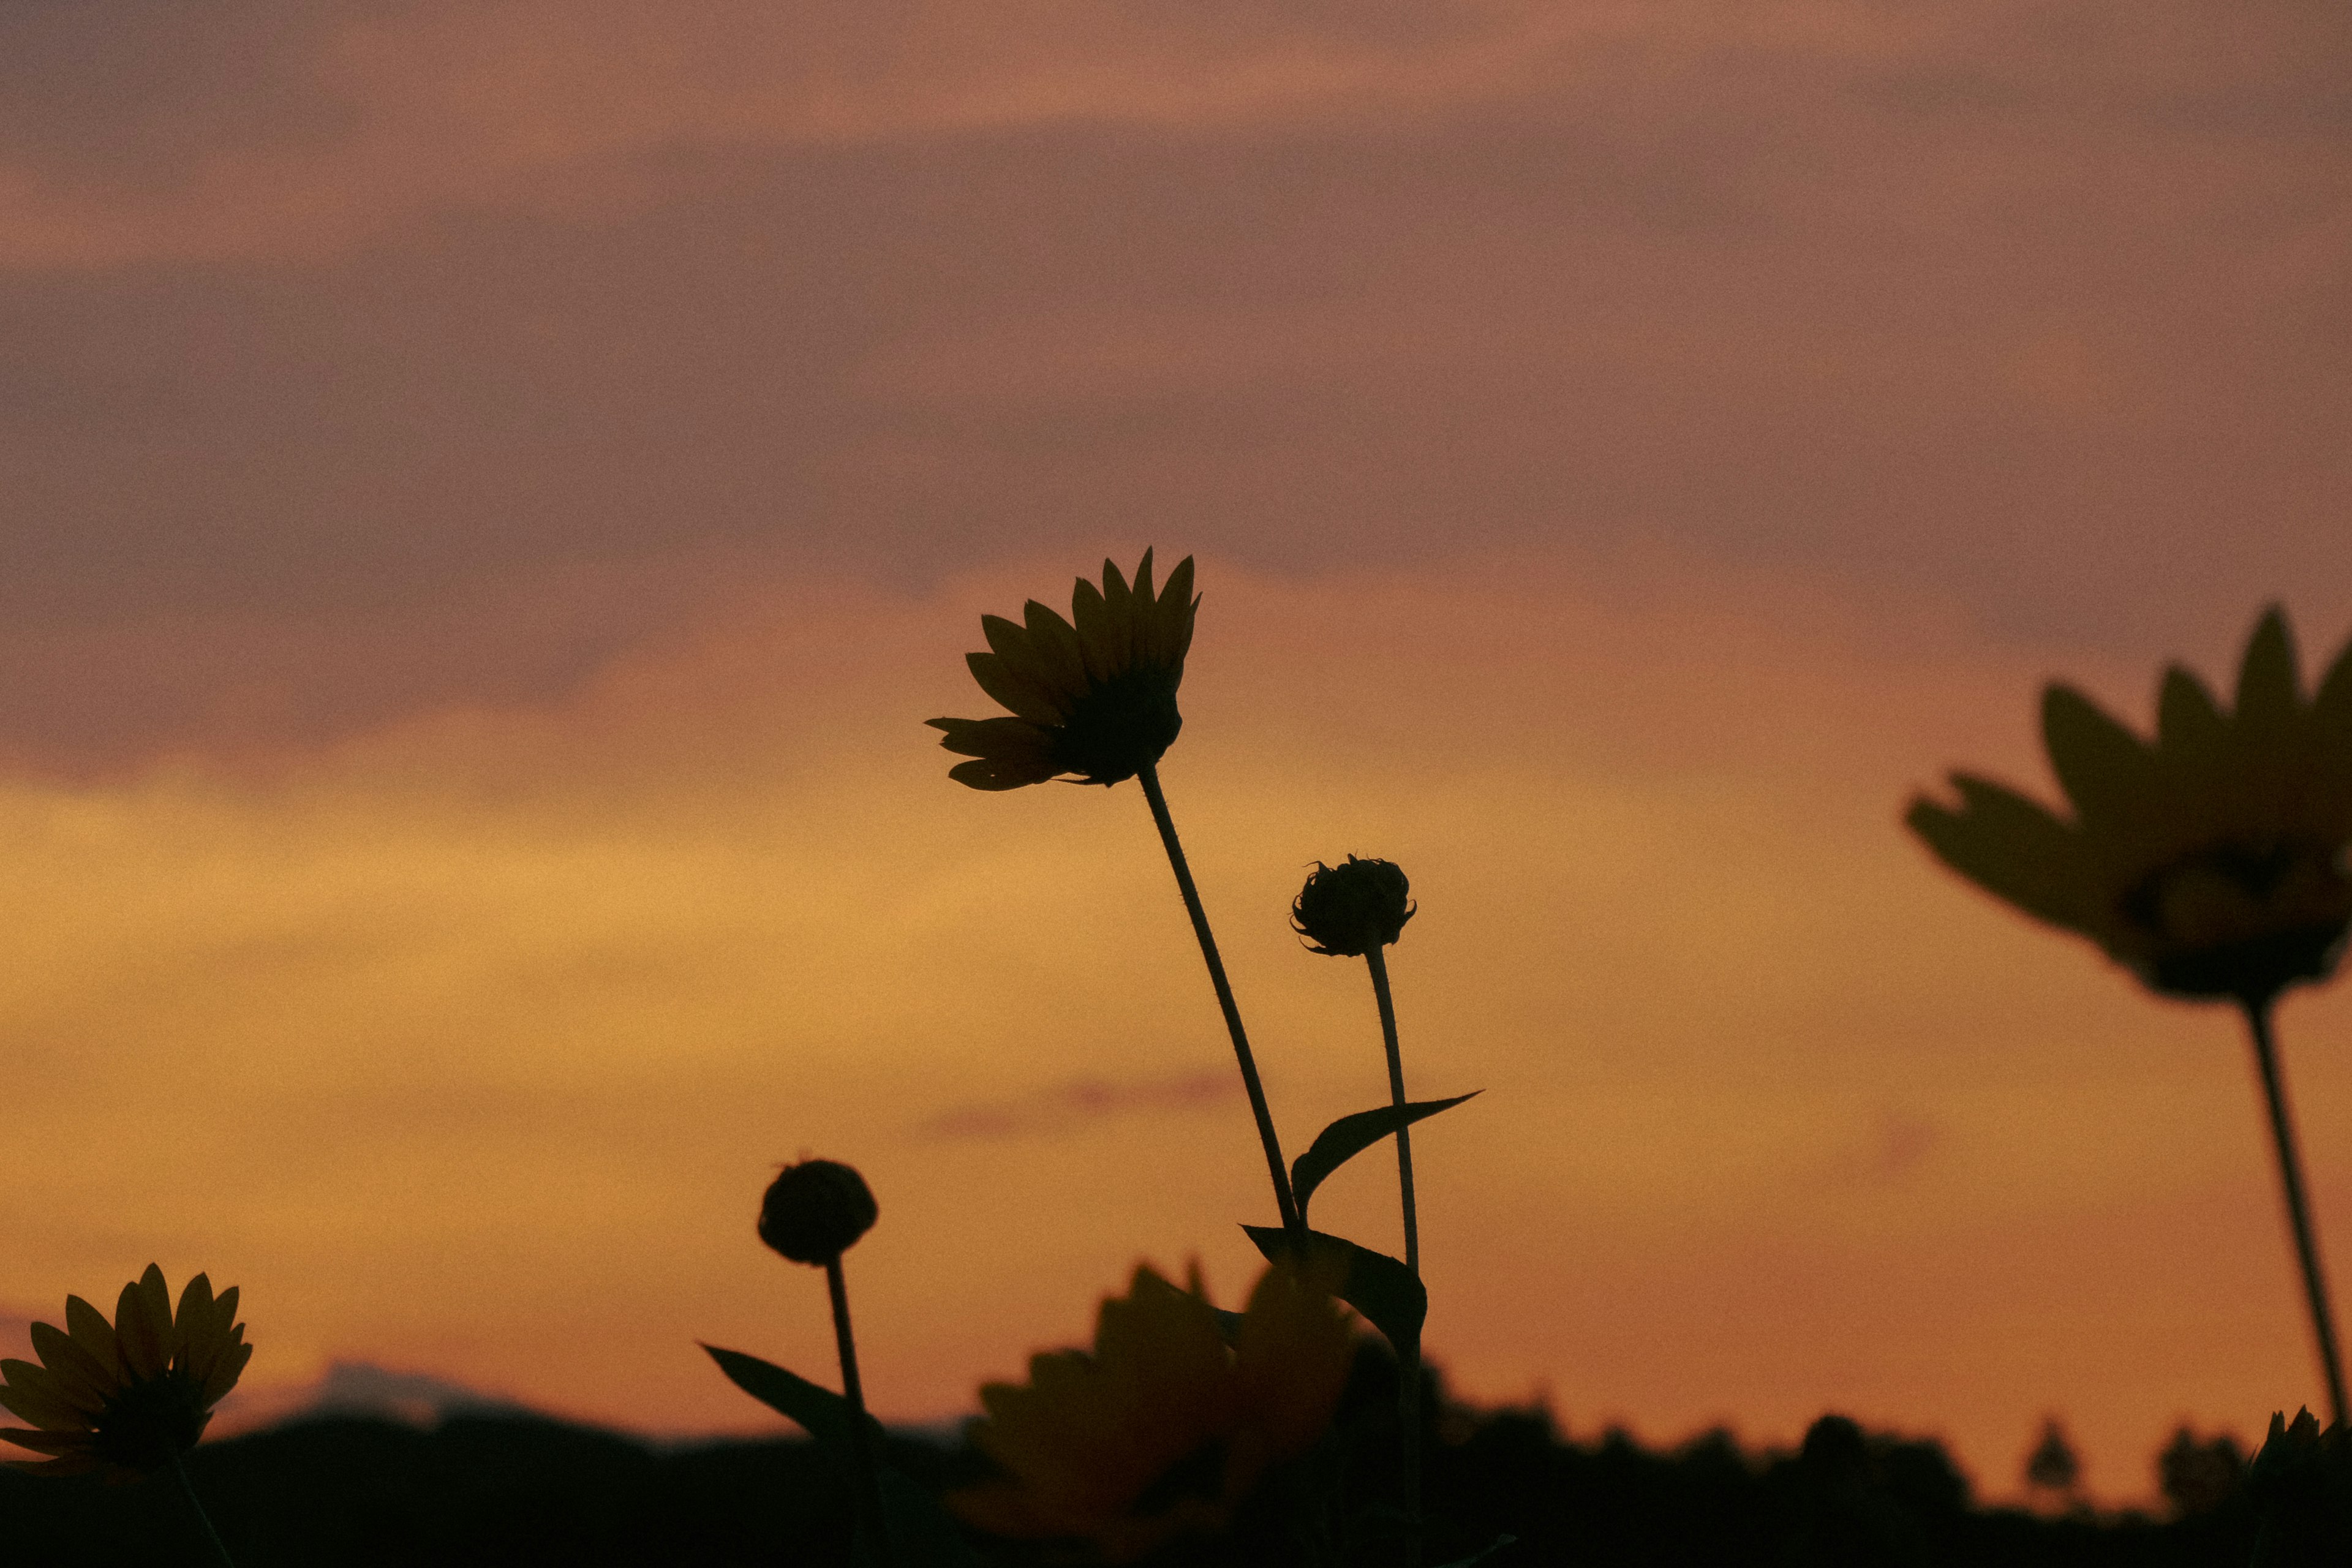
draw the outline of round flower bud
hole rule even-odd
[[[828,1160],[814,1159],[785,1166],[766,1191],[757,1227],[761,1241],[786,1259],[819,1267],[835,1259],[874,1226],[879,1211],[876,1201],[864,1178],[852,1166]]]
[[[1394,943],[1418,907],[1408,899],[1409,879],[1395,863],[1376,859],[1361,859],[1351,855],[1344,864],[1333,868],[1318,861],[1293,904],[1292,926],[1316,953],[1360,957],[1378,946]]]

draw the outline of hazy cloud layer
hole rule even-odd
[[[1238,1099],[1242,1092],[1235,1071],[1230,1067],[1139,1080],[1118,1080],[1098,1077],[1075,1078],[1024,1096],[956,1105],[938,1113],[921,1125],[925,1135],[941,1139],[1012,1137],[1068,1131],[1103,1118],[1139,1112],[1199,1110]]]
[[[1289,574],[1534,545],[1599,571],[1633,541],[1952,603],[1958,613],[2029,640],[2064,632],[2136,655],[2240,623],[2259,599],[2345,579],[2352,123],[2336,69],[2352,40],[2339,7],[2178,0],[2148,7],[1839,4],[1421,7],[1187,4],[1139,15],[1080,5],[226,5],[199,26],[170,6],[16,5],[0,20],[0,461],[8,682],[0,742],[18,760],[77,769],[180,749],[310,742],[425,707],[543,700],[631,646],[709,620],[714,593],[810,580],[929,585],[946,574],[1042,550],[1151,539]]]

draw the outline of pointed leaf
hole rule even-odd
[[[852,1410],[845,1397],[753,1355],[704,1344],[704,1348],[731,1382],[759,1401],[795,1422],[845,1467],[856,1464]],[[934,1496],[887,1463],[878,1465],[895,1562],[941,1568],[979,1568],[980,1560]],[[877,1458],[886,1434],[869,1415],[866,1421]]]
[[[1292,1179],[1295,1197],[1303,1214],[1311,1195],[1323,1181],[1353,1156],[1391,1137],[1400,1129],[1465,1102],[1481,1090],[1451,1099],[1387,1106],[1339,1118],[1324,1129],[1307,1150],[1293,1163]]]
[[[846,1398],[771,1363],[747,1353],[704,1344],[704,1348],[726,1376],[744,1392],[802,1426],[814,1440],[849,1453],[853,1443],[852,1412]],[[869,1435],[878,1443],[882,1437],[882,1427],[868,1416]]]
[[[1379,1330],[1401,1356],[1417,1350],[1427,1307],[1427,1294],[1422,1281],[1401,1261],[1328,1233],[1309,1231],[1315,1261],[1336,1260],[1343,1270],[1339,1297]],[[1281,1226],[1243,1226],[1247,1236],[1269,1261],[1280,1261],[1291,1256],[1287,1234]]]

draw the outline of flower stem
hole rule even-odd
[[[1195,931],[1233,1045],[1266,1158],[1281,1221],[1291,1237],[1293,1252],[1303,1260],[1308,1253],[1306,1227],[1294,1197],[1289,1175],[1244,1025],[1156,772],[1156,764],[1147,763],[1138,774]]]
[[[2297,1249],[2310,1313],[2329,1394],[2334,1425],[2341,1426],[2347,1419],[2346,1390],[2324,1276],[2303,1178],[2302,1166],[2272,1030],[2270,1000],[2247,999],[2244,1006],[2264,1091],[2284,1198]]]
[[[181,1489],[220,1564],[225,1568],[235,1568],[234,1562],[197,1496],[179,1454],[173,1453],[171,1467]]]
[[[851,1410],[854,1451],[861,1489],[860,1511],[866,1516],[865,1528],[859,1531],[870,1547],[873,1561],[881,1568],[890,1568],[891,1557],[887,1520],[857,1366],[841,1256],[837,1254],[826,1260],[825,1268],[845,1394]]]
[[[1422,1385],[1418,1343],[1405,1347],[1399,1358],[1399,1412],[1402,1436],[1402,1487],[1409,1526],[1408,1563],[1418,1568],[1421,1553],[1420,1399]],[[1401,1110],[1407,1104],[1397,1026],[1383,947],[1376,942],[1367,948],[1366,955],[1381,1026],[1393,1106]],[[1400,1125],[1395,1133],[1406,1266],[1417,1279],[1420,1274],[1420,1251],[1414,1184],[1409,1128]]]

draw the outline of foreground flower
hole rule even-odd
[[[51,1475],[86,1472],[147,1473],[171,1467],[198,1441],[217,1402],[233,1388],[253,1352],[236,1319],[239,1291],[233,1287],[215,1300],[205,1274],[189,1280],[174,1314],[161,1268],[151,1264],[140,1279],[123,1288],[113,1323],[80,1297],[68,1296],[65,1332],[47,1323],[33,1323],[30,1337],[42,1363],[0,1360],[0,1404],[35,1429],[0,1428],[0,1438],[54,1458],[15,1464]]]
[[[2159,993],[2265,1005],[2286,986],[2326,979],[2335,969],[2352,920],[2352,883],[2344,858],[2352,838],[2352,647],[2339,657],[2312,700],[2304,699],[2285,620],[2274,606],[2261,620],[2243,660],[2233,713],[2225,714],[2197,676],[2174,666],[2160,687],[2157,739],[2151,746],[2070,688],[2053,684],[2044,693],[2042,720],[2052,764],[2074,809],[2071,822],[2015,792],[1971,774],[1954,773],[1958,809],[1922,798],[1914,802],[1906,821],[1950,867],[2036,918],[2089,937]]]
[[[982,626],[992,651],[966,656],[978,685],[1014,717],[975,720],[940,718],[926,722],[943,731],[943,748],[974,759],[950,768],[950,777],[976,789],[1006,790],[1073,774],[1078,782],[1108,785],[1127,780],[1158,761],[1177,737],[1182,723],[1176,702],[1199,600],[1192,593],[1192,560],[1187,556],[1154,595],[1151,551],[1146,550],[1130,585],[1112,562],[1105,560],[1101,589],[1081,577],[1076,584],[1071,621],[1033,599],[1025,604],[1024,624],[984,615]]]
[[[2053,766],[2074,810],[2071,822],[2014,791],[1969,773],[1953,773],[1958,808],[1918,798],[1906,821],[1952,868],[2039,920],[2088,936],[2158,993],[2181,998],[2236,1001],[2247,1019],[2320,1361],[2336,1425],[2347,1420],[2347,1390],[2271,1018],[2275,1000],[2286,987],[2326,979],[2337,967],[2352,917],[2352,647],[2347,647],[2307,700],[2284,615],[2274,605],[2259,621],[2242,664],[2233,711],[2226,715],[2200,680],[2177,665],[2167,671],[2159,691],[2157,740],[2148,744],[2069,687],[2053,684],[2043,692],[2043,731]]]
[[[973,1441],[1007,1473],[1006,1479],[951,1494],[949,1504],[968,1522],[996,1535],[1023,1539],[1084,1541],[1113,1563],[1132,1560],[1181,1535],[1220,1531],[1274,1466],[1308,1450],[1329,1426],[1353,1354],[1349,1321],[1328,1292],[1287,1265],[1271,1268],[1258,1284],[1229,1348],[1217,1314],[1197,1289],[1181,1290],[1148,1268],[1138,1268],[1127,1296],[1103,1301],[1093,1352],[1065,1351],[1034,1356],[1028,1384],[986,1384]]]
[[[992,651],[966,656],[975,680],[1015,717],[983,720],[934,719],[947,750],[976,759],[952,767],[949,776],[976,789],[1008,790],[1066,775],[1104,786],[1137,778],[1159,831],[1231,1038],[1282,1220],[1301,1257],[1309,1244],[1243,1021],[1159,779],[1156,765],[1182,727],[1175,699],[1192,638],[1198,599],[1192,593],[1192,560],[1187,556],[1156,595],[1152,586],[1152,552],[1145,551],[1131,586],[1106,559],[1101,590],[1081,577],[1075,586],[1072,622],[1033,599],[1026,604],[1023,626],[992,616],[982,619]]]

